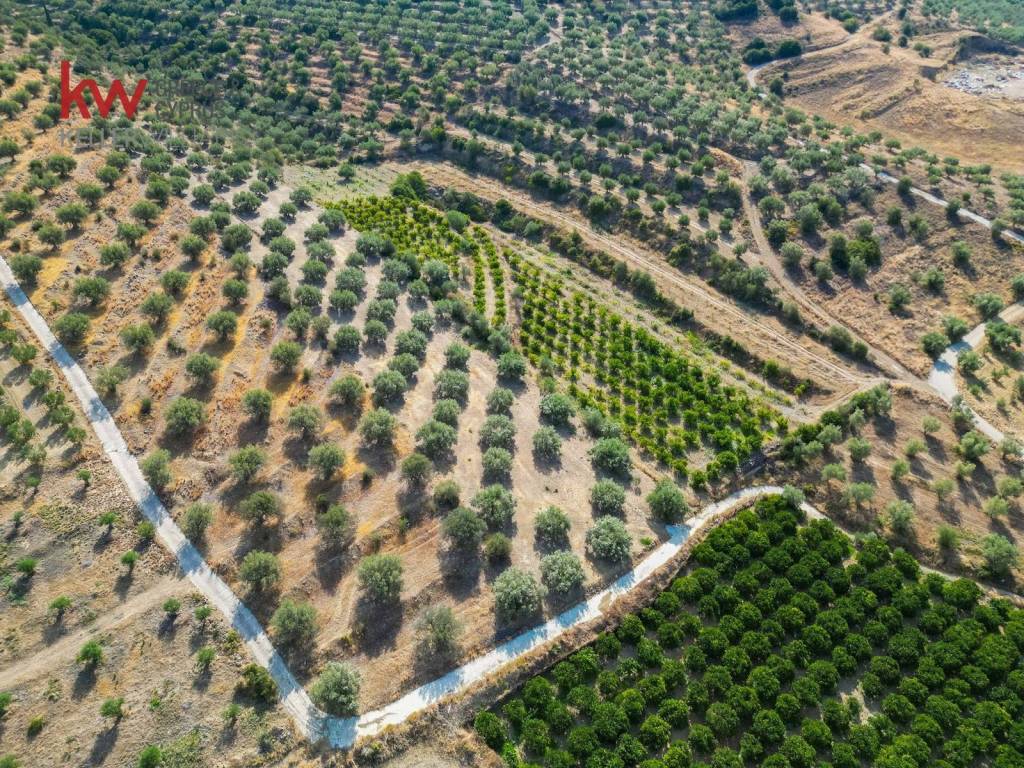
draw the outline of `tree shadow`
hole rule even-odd
[[[359,552],[354,552],[349,542],[335,547],[322,545],[317,547],[315,560],[316,576],[325,591],[332,594],[343,577],[359,557]]]
[[[72,698],[76,700],[80,700],[91,692],[95,686],[98,679],[96,668],[92,665],[88,665],[79,670],[75,678],[72,690]]]
[[[359,648],[371,658],[395,649],[397,638],[404,621],[404,615],[402,603],[397,600],[387,603],[376,603],[362,597],[356,602],[355,617],[361,628],[360,633]]]
[[[87,760],[84,765],[90,768],[103,764],[115,746],[118,736],[120,721],[116,721],[111,727],[97,734]]]
[[[134,569],[120,571],[115,581],[114,590],[121,601],[125,600],[130,589],[134,578]]]
[[[446,591],[454,598],[458,600],[464,600],[480,592],[480,578],[483,571],[483,562],[478,549],[468,551],[447,546],[439,555],[439,560],[441,575]]]

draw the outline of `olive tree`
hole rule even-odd
[[[361,680],[359,672],[347,663],[332,661],[327,663],[319,676],[310,689],[310,696],[317,705],[328,714],[336,716],[351,716],[357,714]]]
[[[503,621],[513,621],[526,616],[535,614],[540,608],[543,595],[541,587],[532,574],[517,568],[509,567],[495,579],[493,586],[497,615]]]
[[[358,578],[363,592],[371,602],[382,603],[394,601],[399,597],[403,583],[402,573],[403,569],[400,559],[396,555],[384,554],[373,554],[363,559],[358,568]]]

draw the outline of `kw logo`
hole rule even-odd
[[[110,112],[116,97],[120,102],[128,118],[133,118],[148,81],[144,79],[140,80],[130,99],[120,80],[114,79],[108,92],[104,97],[97,83],[91,79],[82,80],[72,89],[70,79],[70,62],[62,60],[60,89],[61,99],[61,119],[67,119],[70,115],[72,105],[77,106],[80,115],[86,119],[91,119],[91,113],[84,97],[84,90],[89,89],[101,117],[106,118]]]

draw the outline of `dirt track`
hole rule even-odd
[[[790,332],[770,316],[743,309],[699,280],[664,265],[659,257],[622,238],[613,238],[598,232],[581,219],[567,215],[551,205],[535,201],[528,195],[512,188],[496,189],[487,179],[473,176],[448,163],[417,161],[407,166],[437,184],[471,192],[492,202],[502,197],[510,199],[516,207],[531,215],[567,230],[578,232],[591,247],[608,252],[657,277],[661,290],[691,310],[700,323],[720,333],[739,339],[766,358],[782,358],[802,375],[809,375],[828,389],[845,387],[854,388],[870,378],[845,366],[830,352],[806,338]]]

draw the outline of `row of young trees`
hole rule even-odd
[[[634,326],[594,300],[577,293],[570,296],[560,283],[519,258],[511,261],[513,278],[521,294],[520,333],[525,351],[540,368],[563,374],[573,385],[572,392],[585,404],[607,414],[630,440],[698,487],[732,471],[762,445],[768,434],[784,425],[784,420],[767,405],[754,402],[745,392],[721,382],[718,375],[668,347],[645,330]],[[713,452],[714,459],[708,467],[690,470],[687,457],[698,450]],[[614,464],[602,467],[603,471],[616,472]]]

